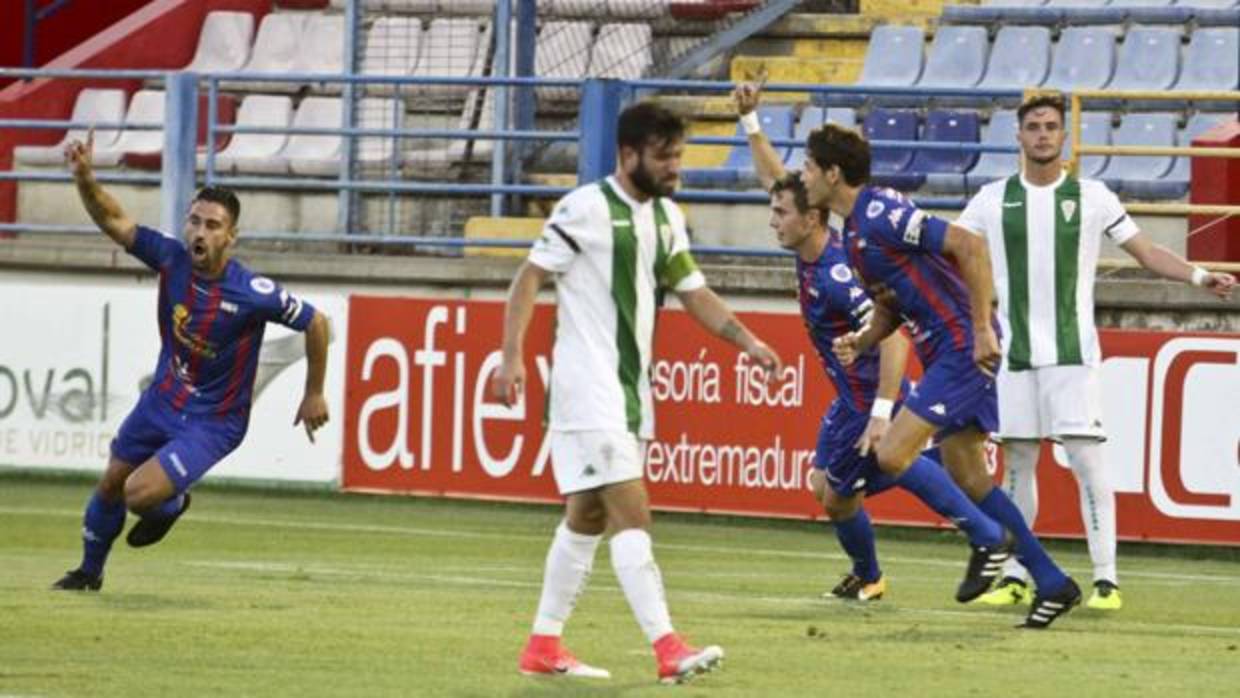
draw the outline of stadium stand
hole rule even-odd
[[[918,26],[881,25],[875,29],[871,38],[858,84],[867,87],[910,87],[917,83],[923,68],[924,31]],[[857,95],[833,95],[829,95],[829,103],[850,106],[858,106],[865,100]],[[904,98],[885,96],[874,98],[875,103],[902,103]]]
[[[1158,184],[1171,169],[1174,157],[1143,155],[1139,156],[1112,156],[1107,166],[1097,175],[1114,191],[1127,194],[1140,192],[1159,194]],[[1118,126],[1112,131],[1111,140],[1115,146],[1147,146],[1170,147],[1175,146],[1178,115],[1167,113],[1141,113],[1125,115]]]
[[[823,124],[828,122],[851,128],[856,128],[856,113],[854,109],[846,107],[836,107],[826,108],[810,105],[802,110],[793,135],[794,140],[804,142],[813,130]],[[787,169],[801,169],[804,165],[806,154],[805,148],[794,146],[789,154],[785,164]]]
[[[751,186],[757,183],[751,149],[746,145],[738,145],[731,148],[727,159],[722,166],[708,169],[686,169],[682,174],[685,183],[697,186],[727,186],[739,184],[746,186]],[[761,106],[757,112],[765,134],[771,139],[791,138],[794,130],[794,114],[791,107],[784,105]],[[788,159],[790,149],[785,146],[777,146],[776,150],[782,160]],[[743,138],[745,134],[742,127],[738,123],[735,135]]]
[[[1185,52],[1183,68],[1173,90],[1231,90],[1240,89],[1240,27],[1210,27],[1195,30]],[[1201,109],[1226,109],[1235,110],[1235,102],[1214,102],[1206,100],[1194,101],[1194,106]]]
[[[917,189],[925,177],[910,170],[916,151],[904,148],[874,147],[871,152],[871,169],[872,179],[875,183],[905,190]],[[862,130],[868,140],[893,140],[912,141],[918,139],[919,117],[916,111],[875,108],[864,118]]]
[[[1174,29],[1161,27],[1132,27],[1128,31],[1119,50],[1115,75],[1107,89],[1116,90],[1165,90],[1171,88],[1180,73],[1179,59],[1180,55],[1181,32]],[[1167,109],[1167,102],[1154,102],[1128,103],[1129,108],[1137,106],[1156,109]],[[1105,108],[1114,109],[1122,105],[1117,101],[1101,101]]]
[[[966,172],[963,183],[951,174],[937,175],[932,174],[928,178],[928,185],[931,191],[946,193],[975,192],[982,186],[996,179],[1009,176],[1020,169],[1019,155],[1014,152],[983,152],[974,166]],[[1015,110],[997,110],[992,113],[989,124],[982,132],[981,142],[988,145],[1012,145],[1016,143],[1018,124]]]
[[[982,27],[966,26],[946,26],[939,29],[936,33],[927,58],[924,71],[916,86],[926,88],[953,89],[970,88],[979,84],[985,74],[989,43],[986,30]]]
[[[1054,50],[1051,72],[1045,83],[1045,87],[1066,91],[1081,89],[1101,89],[1109,84],[1115,69],[1115,33],[1104,29],[1072,26],[1065,29],[1061,34]]]
[[[1051,31],[1045,27],[1003,27],[996,35],[985,74],[978,86],[983,89],[1020,89],[1042,86],[1049,74],[1051,59]],[[1017,100],[1002,100],[1011,103]]]
[[[200,35],[194,57],[184,69],[199,72],[215,72],[233,71],[241,69],[249,58],[251,43],[254,33],[254,16],[248,12],[212,11],[207,14]]]
[[[308,15],[297,13],[270,13],[261,20],[248,61],[241,67],[244,73],[285,73],[293,71],[303,39],[303,32]],[[227,81],[222,84],[226,89],[264,91],[293,91],[296,86],[290,83],[253,83],[238,81]]]
[[[1095,145],[1104,146],[1111,145],[1111,139],[1113,116],[1111,112],[1081,112],[1081,144],[1086,145]],[[1101,155],[1087,155],[1080,158],[1079,176],[1097,178],[1107,165],[1109,157]],[[1073,153],[1072,145],[1070,139],[1065,142],[1064,151],[1064,159],[1071,158]],[[1070,112],[1067,116],[1069,121],[1072,117]]]
[[[82,122],[119,124],[124,121],[126,109],[126,97],[123,89],[85,88],[80,91],[75,100],[70,120]],[[14,162],[31,166],[61,166],[64,161],[64,147],[73,140],[85,141],[87,133],[86,129],[69,129],[57,144],[45,146],[29,145],[16,147],[14,151]],[[95,146],[97,150],[110,150],[122,133],[117,129],[101,129],[95,131]]]
[[[539,32],[535,56],[535,73],[547,78],[575,78],[586,74],[588,70],[593,28],[589,22],[579,21],[551,21],[544,24]],[[539,100],[551,102],[574,100],[577,96],[577,90],[564,87],[540,87],[535,90]]]
[[[283,167],[272,172],[268,163],[279,162],[280,153],[288,143],[288,134],[260,133],[235,133],[227,146],[217,154],[214,162],[216,170],[225,173],[285,173]],[[291,124],[293,112],[292,100],[289,96],[252,94],[244,97],[238,111],[236,125],[241,126],[286,127]],[[205,169],[206,161],[205,153],[198,156],[198,169]]]
[[[591,77],[634,79],[643,76],[652,63],[652,56],[649,49],[652,35],[651,27],[647,24],[627,23],[614,23],[602,25],[592,50],[587,75]],[[634,46],[646,47],[642,50],[633,51]]]
[[[1181,198],[1188,192],[1192,157],[1181,156],[1176,158],[1170,170],[1163,178],[1160,186],[1149,188],[1145,184],[1135,183],[1130,193],[1138,198]],[[1194,139],[1222,123],[1226,117],[1215,114],[1198,113],[1189,118],[1186,126],[1177,133],[1177,144],[1181,147],[1190,147]]]
[[[277,168],[296,174],[315,176],[330,176],[338,174],[342,160],[342,138],[337,135],[323,135],[293,134],[277,158],[273,159],[273,169]],[[293,121],[295,127],[327,128],[340,126],[343,120],[341,99],[334,97],[309,96],[303,99],[297,109]]]
[[[940,187],[947,179],[955,179],[949,186],[957,190],[963,190],[965,173],[971,169],[979,159],[977,151],[927,150],[918,150],[908,169],[912,174],[908,182],[907,189],[914,189],[931,176],[935,176]],[[978,115],[974,112],[963,112],[932,110],[927,115],[921,141],[975,143],[979,141],[980,127]]]

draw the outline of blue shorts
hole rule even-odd
[[[870,418],[869,414],[857,412],[837,398],[822,419],[815,454],[813,468],[824,471],[828,485],[832,490],[844,497],[849,497],[862,492],[868,496],[877,494],[893,486],[895,481],[880,470],[873,452],[863,457],[857,448],[856,443],[864,433]]]
[[[921,380],[909,392],[904,407],[938,428],[938,439],[972,427],[984,433],[998,431],[998,407],[996,383],[977,368],[970,353],[954,351],[940,356],[931,366],[927,367]]]
[[[111,445],[111,453],[114,458],[137,467],[155,455],[179,494],[185,491],[242,442],[248,426],[248,409],[221,416],[185,414],[174,409],[153,392],[147,390],[122,424]]]

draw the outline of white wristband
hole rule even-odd
[[[1194,266],[1191,278],[1192,285],[1200,287],[1205,285],[1210,273],[1207,270],[1200,267]]]
[[[892,400],[879,397],[876,397],[873,402],[871,412],[872,417],[878,418],[890,421],[894,407],[894,403]]]
[[[761,133],[761,124],[758,116],[756,110],[746,113],[740,117],[740,122],[747,136],[751,136],[756,134]]]

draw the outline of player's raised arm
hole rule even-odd
[[[783,365],[777,353],[752,333],[708,286],[702,286],[692,290],[677,292],[677,296],[688,313],[700,324],[709,331],[739,348],[767,370],[768,379],[777,378]]]
[[[773,183],[784,176],[786,172],[781,158],[766,136],[761,130],[761,124],[756,110],[760,100],[761,90],[765,80],[758,82],[748,82],[739,84],[732,93],[738,116],[747,135],[757,173],[763,188],[769,190]]]
[[[302,423],[311,442],[315,441],[312,433],[329,421],[328,408],[324,395],[324,387],[328,347],[330,340],[330,323],[326,316],[317,310],[305,332],[305,350],[308,364],[303,398],[293,425]]]
[[[985,239],[957,225],[949,224],[944,237],[943,252],[954,260],[968,289],[974,335],[974,361],[982,372],[993,376],[1001,359],[1001,351],[997,337],[991,324],[993,297],[993,278],[988,246]]]
[[[1161,245],[1154,242],[1143,234],[1138,233],[1120,245],[1123,249],[1145,268],[1165,278],[1181,281],[1205,288],[1212,293],[1222,299],[1227,299],[1237,281],[1231,274],[1219,272],[1211,272],[1188,262],[1184,258]]]
[[[90,128],[85,144],[75,139],[65,147],[66,160],[75,181],[79,195],[88,213],[97,226],[114,241],[127,249],[133,245],[137,225],[123,210],[115,199],[102,188],[95,178],[93,170],[93,155],[94,129]]]
[[[523,355],[523,345],[525,334],[533,314],[537,293],[550,276],[550,272],[526,260],[522,265],[510,285],[505,309],[501,367],[492,377],[492,395],[508,406],[514,405],[524,385],[525,371]]]

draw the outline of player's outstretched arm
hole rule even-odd
[[[1236,283],[1236,279],[1231,274],[1219,272],[1210,272],[1187,261],[1181,256],[1161,245],[1154,242],[1142,233],[1138,233],[1120,246],[1136,260],[1143,267],[1163,277],[1203,287],[1221,299],[1227,299]]]
[[[767,370],[768,381],[777,378],[782,368],[782,363],[777,353],[762,341],[753,335],[714,292],[706,285],[693,290],[677,292],[677,297],[690,315],[701,325],[714,334],[739,348]]]
[[[523,345],[525,334],[532,317],[538,291],[550,277],[550,272],[526,260],[520,267],[509,288],[505,311],[501,366],[492,378],[492,395],[509,407],[516,403],[524,385],[525,373],[523,354]]]
[[[944,238],[943,251],[954,260],[965,282],[969,295],[974,335],[974,362],[983,373],[994,376],[1001,358],[1001,351],[997,337],[991,324],[993,300],[993,278],[988,246],[984,238],[954,224],[949,224]]]
[[[115,199],[102,188],[95,178],[93,170],[93,155],[94,129],[90,128],[85,144],[76,140],[69,143],[65,149],[66,160],[74,178],[79,195],[88,213],[97,226],[114,241],[127,249],[132,246],[136,232],[136,224],[123,210]]]
[[[732,93],[738,116],[746,132],[756,170],[763,188],[769,190],[775,181],[783,177],[786,172],[781,157],[762,131],[756,110],[760,100],[761,90],[765,80],[758,82],[747,82],[739,84]]]
[[[324,388],[328,347],[330,340],[330,324],[328,318],[317,310],[305,332],[305,346],[308,365],[304,393],[294,424],[302,423],[311,442],[314,442],[313,432],[329,421],[328,409],[324,394]]]

